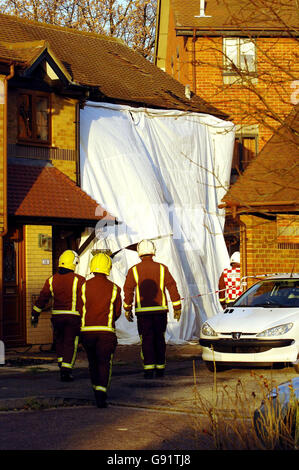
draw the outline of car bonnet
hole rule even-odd
[[[221,313],[207,320],[208,324],[218,333],[238,332],[249,333],[259,333],[269,328],[286,323],[295,321],[299,322],[299,308],[292,309],[288,308],[264,308],[260,307],[256,308],[248,307],[232,307],[228,309],[230,313]]]

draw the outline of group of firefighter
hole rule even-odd
[[[59,257],[58,272],[47,279],[33,308],[31,321],[33,325],[37,326],[40,314],[52,297],[52,318],[53,334],[61,380],[69,382],[74,380],[72,371],[76,358],[78,343],[81,342],[86,352],[89,366],[90,378],[94,392],[97,407],[104,409],[107,405],[107,392],[111,379],[113,355],[117,345],[117,340],[115,323],[122,313],[121,288],[108,278],[112,267],[112,258],[107,253],[96,253],[90,261],[90,273],[94,275],[87,280],[75,272],[80,257],[74,250],[66,250]],[[137,246],[137,252],[141,261],[129,269],[123,288],[123,306],[126,318],[129,322],[133,321],[133,310],[136,316],[138,332],[141,342],[141,355],[143,362],[144,378],[164,377],[166,352],[165,334],[167,325],[168,305],[166,294],[167,289],[173,307],[174,317],[179,322],[181,315],[181,298],[175,281],[166,265],[153,260],[157,249],[151,240],[142,240]]]

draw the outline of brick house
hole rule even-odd
[[[186,98],[184,86],[129,48],[121,40],[30,21],[11,16],[0,14],[0,242],[0,337],[7,346],[48,343],[52,341],[49,312],[42,315],[39,329],[34,329],[30,324],[30,314],[33,303],[45,280],[55,269],[59,255],[66,248],[78,249],[79,240],[86,227],[94,227],[101,216],[101,207],[80,189],[80,155],[80,111],[86,100],[165,109],[174,109],[207,113],[223,118],[228,116],[197,96]]]
[[[242,259],[242,276],[249,276],[248,282],[250,286],[250,277],[264,273],[287,272],[299,272],[299,132],[299,104],[291,112],[283,124],[274,134],[258,155],[249,165],[244,172],[229,190],[223,199],[223,204],[226,209],[239,223],[241,236],[240,243]]]
[[[158,0],[155,60],[156,65],[178,80],[193,92],[206,99],[215,106],[225,111],[236,126],[236,139],[232,170],[231,183],[234,183],[260,151],[289,113],[294,105],[292,99],[296,93],[298,70],[298,13],[295,1],[283,2],[279,0],[260,0],[253,2],[246,0]],[[239,228],[229,214],[226,219],[225,236],[229,251],[235,251],[239,246]]]

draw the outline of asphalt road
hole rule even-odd
[[[108,459],[118,451],[141,453],[146,451],[170,453],[170,459],[174,452],[186,455],[219,449],[219,440],[215,446],[215,434],[211,433],[211,410],[217,411],[218,435],[223,431],[222,423],[230,423],[232,430],[235,423],[240,430],[245,426],[245,435],[250,426],[253,412],[260,404],[267,391],[297,375],[291,366],[283,369],[259,368],[238,368],[228,369],[215,375],[207,370],[193,346],[191,350],[167,348],[172,354],[168,359],[166,376],[162,379],[144,380],[140,364],[136,357],[136,350],[131,347],[132,358],[120,348],[113,370],[108,409],[97,409],[94,404],[86,362],[80,359],[74,371],[76,379],[72,384],[60,383],[56,366],[46,366],[0,369],[0,402],[5,403],[5,396],[13,400],[23,396],[23,404],[16,410],[12,407],[0,408],[0,451],[90,450],[103,452],[101,458]],[[225,449],[237,450],[239,445],[233,439]],[[45,407],[41,399],[52,399],[52,404]],[[31,406],[23,406],[26,401],[31,401]],[[77,406],[63,406],[69,403]],[[240,450],[246,450],[246,444]],[[257,450],[260,446],[249,449]]]
[[[2,413],[0,418],[1,424],[1,450],[112,450],[197,450],[196,435],[192,416],[188,414],[166,412],[130,407],[111,406],[106,409],[98,409],[91,406],[83,406],[74,408],[49,409],[41,411],[30,411]],[[207,443],[207,450],[211,446]]]

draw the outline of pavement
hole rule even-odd
[[[83,348],[79,348],[73,373],[75,380],[70,383],[61,382],[55,354],[48,345],[38,347],[10,349],[5,350],[5,364],[0,365],[0,411],[53,408],[51,407],[68,406],[95,405],[93,392],[91,385],[86,354]],[[165,377],[145,380],[140,357],[140,345],[118,345],[114,356],[111,383],[108,394],[108,404],[112,406],[133,406],[138,407],[185,411],[192,408],[193,398],[192,391],[195,363],[199,363],[201,355],[201,348],[197,341],[179,345],[167,345],[167,365]]]
[[[140,358],[140,345],[118,345],[114,355],[111,384],[108,393],[108,405],[175,412],[208,414],[210,409],[215,407],[228,417],[239,413],[248,418],[261,403],[267,393],[276,386],[298,376],[293,367],[288,367],[281,369],[265,368],[252,370],[245,367],[232,368],[216,374],[209,372],[201,358],[201,348],[197,341],[177,345],[167,344],[166,355],[166,369],[164,378],[144,379],[142,364]],[[91,385],[86,354],[83,348],[79,347],[73,374],[75,379],[72,383],[61,382],[55,354],[48,345],[34,349],[28,348],[8,349],[5,354],[5,364],[0,366],[0,411],[21,410],[37,410],[56,407],[79,406],[95,406],[93,389]]]
[[[86,354],[83,348],[79,348],[73,374],[76,379],[72,383],[61,382],[55,354],[49,347],[8,349],[5,354],[5,364],[0,366],[0,420],[4,433],[1,437],[3,449],[89,449],[176,449],[215,450],[215,438],[220,439],[220,445],[227,437],[229,445],[243,445],[246,440],[231,440],[230,432],[237,433],[232,435],[247,436],[254,412],[272,388],[297,376],[292,366],[281,369],[267,368],[256,368],[252,370],[247,367],[230,368],[218,374],[208,371],[201,357],[201,348],[197,341],[179,345],[166,345],[166,369],[164,378],[144,379],[140,353],[140,345],[118,345],[114,356],[111,385],[108,391],[108,412],[98,415],[90,380]],[[89,438],[84,440],[78,430],[83,422]],[[64,439],[66,433],[70,440],[67,448]],[[70,425],[73,431],[70,436],[67,430]],[[115,438],[111,442],[111,430]]]

